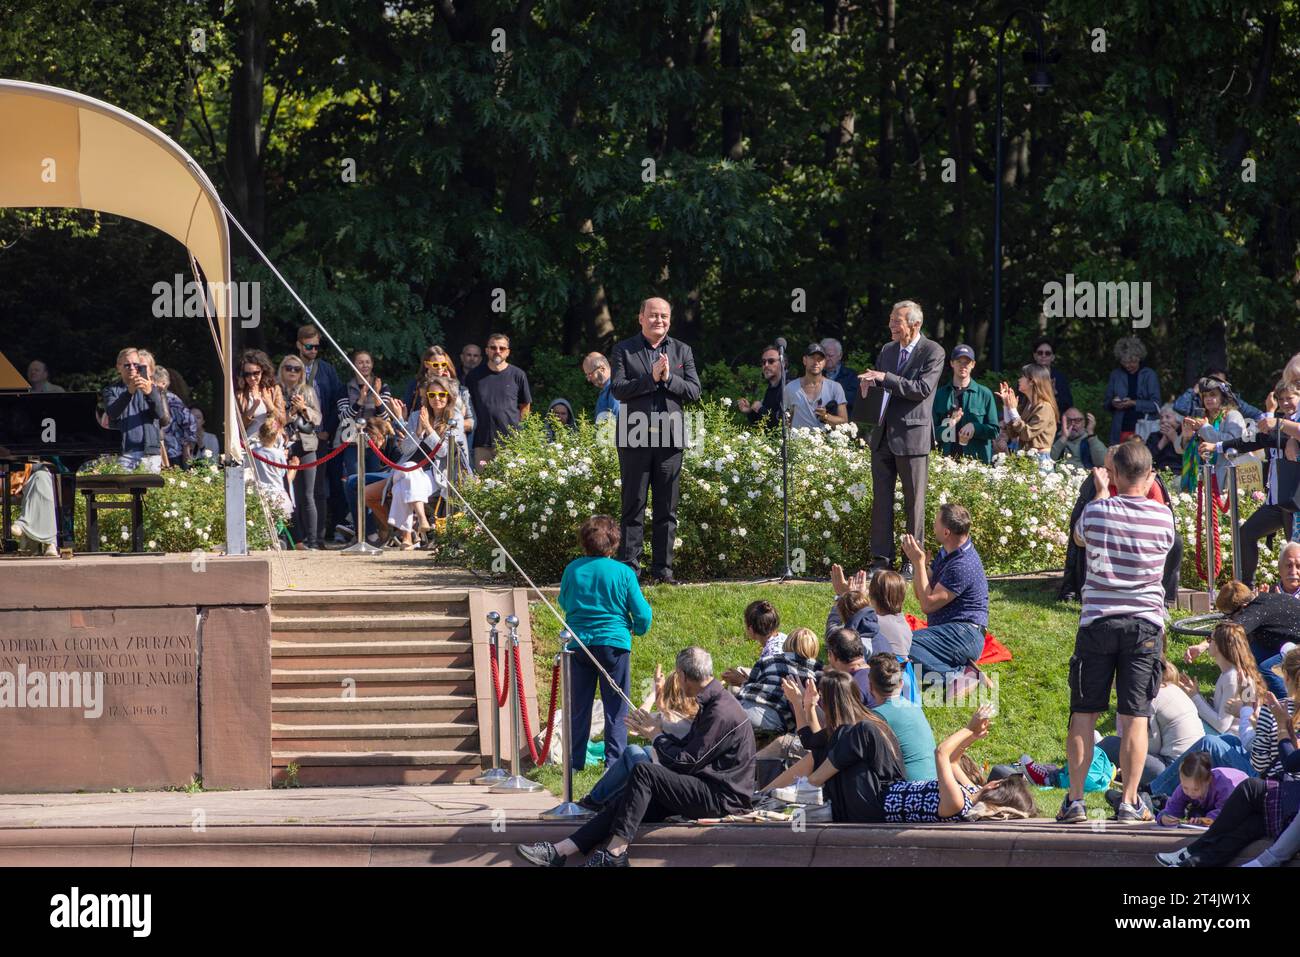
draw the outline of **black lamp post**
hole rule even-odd
[[[1017,8],[1008,15],[997,37],[995,158],[995,209],[993,265],[993,308],[991,354],[991,370],[1000,372],[1002,368],[1002,299],[1001,292],[1002,250],[1001,227],[1003,165],[1003,41],[1005,33],[1014,19],[1022,14],[1028,18],[1036,38],[1035,52],[1025,54],[1025,59],[1031,66],[1029,77],[1030,86],[1037,93],[1043,93],[1052,86],[1052,79],[1045,66],[1053,60],[1045,50],[1041,17],[1023,8]]]

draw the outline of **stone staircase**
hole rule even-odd
[[[286,592],[273,594],[271,608],[272,720],[272,773],[274,783],[311,786],[446,783],[468,780],[480,774],[480,743],[468,591]]]

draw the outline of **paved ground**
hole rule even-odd
[[[350,554],[340,551],[260,551],[252,553],[268,559],[272,567],[272,591],[299,590],[410,589],[484,587],[493,584],[464,569],[445,567],[435,564],[431,556],[419,551],[407,552],[386,549],[379,555]]]

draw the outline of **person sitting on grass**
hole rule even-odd
[[[650,711],[652,707],[662,715],[664,732],[678,738],[685,737],[699,709],[698,703],[692,698],[686,696],[678,673],[675,669],[665,677],[661,665],[656,664],[653,687],[642,705],[643,710]],[[596,814],[621,794],[635,766],[646,761],[658,762],[658,757],[653,748],[629,743],[620,755],[619,760],[609,767],[587,796],[576,803]]]
[[[1179,684],[1192,700],[1207,731],[1206,735],[1188,749],[1183,758],[1192,753],[1205,752],[1210,753],[1214,767],[1229,766],[1250,774],[1251,767],[1249,750],[1238,731],[1243,727],[1241,716],[1244,707],[1252,707],[1261,700],[1266,688],[1252,655],[1242,626],[1232,621],[1221,621],[1211,635],[1211,654],[1220,671],[1211,703],[1202,698],[1196,678],[1183,674],[1179,674]],[[1179,761],[1175,761],[1151,783],[1152,794],[1171,794],[1177,785]]]
[[[962,769],[961,758],[973,742],[988,735],[992,707],[984,705],[975,711],[967,725],[945,738],[935,750],[935,763],[938,774],[936,779],[896,781],[887,788],[884,797],[885,821],[891,823],[944,823],[986,819],[1004,820],[1029,818],[1037,816],[1037,805],[1024,774],[1014,774],[977,786]]]
[[[827,655],[826,670],[847,673],[857,688],[864,706],[868,705],[870,699],[869,668],[862,643],[856,632],[848,628],[841,628],[827,636]]]
[[[913,633],[909,656],[923,671],[917,682],[924,685],[942,680],[949,694],[961,694],[967,687],[968,667],[972,667],[983,653],[989,606],[987,577],[979,555],[970,536],[971,518],[969,511],[959,504],[949,502],[939,506],[933,524],[934,535],[942,547],[927,568],[922,544],[909,534],[901,538],[902,549],[914,568],[913,590],[929,624]]]
[[[836,597],[828,614],[825,632],[826,636],[842,627],[850,628],[857,633],[862,642],[865,654],[871,654],[878,629],[877,615],[870,603],[868,592],[868,577],[866,571],[860,570],[850,579],[846,578],[841,564],[834,564],[831,568],[831,583]]]
[[[1160,825],[1176,826],[1185,820],[1189,823],[1209,826],[1219,814],[1231,793],[1248,775],[1233,768],[1212,768],[1209,754],[1198,752],[1189,755],[1179,768],[1180,784],[1174,791],[1158,818]]]
[[[1160,853],[1155,856],[1160,864],[1171,867],[1211,867],[1227,865],[1245,848],[1260,838],[1269,837],[1275,841],[1289,830],[1300,804],[1300,758],[1292,709],[1266,692],[1263,704],[1279,730],[1276,755],[1279,778],[1249,778],[1240,782],[1227,798],[1208,830],[1189,845],[1174,851]],[[1300,676],[1300,652],[1294,651],[1288,654],[1284,667],[1290,666],[1286,675],[1288,688],[1295,691],[1295,678]],[[1267,853],[1271,859],[1278,859],[1271,847]]]
[[[779,630],[780,618],[774,606],[768,600],[755,600],[747,606],[744,613],[746,637],[762,646],[758,660],[782,654],[787,636]],[[736,666],[723,673],[722,679],[726,684],[738,686],[743,685],[748,678],[750,667]]]
[[[887,569],[880,569],[872,576],[867,591],[872,608],[876,612],[878,632],[873,644],[873,651],[892,654],[905,661],[910,653],[913,637],[913,632],[903,613],[907,587],[906,580],[897,572]]]
[[[751,809],[755,782],[755,743],[751,722],[734,696],[714,677],[712,657],[701,647],[689,647],[677,654],[676,667],[684,695],[696,699],[700,709],[685,738],[664,733],[663,717],[639,710],[629,715],[628,730],[650,740],[661,761],[637,763],[621,795],[559,844],[547,842],[516,845],[519,855],[535,865],[559,867],[574,853],[590,854],[603,841],[608,845],[591,856],[586,867],[628,867],[628,847],[643,822],[659,822],[675,816],[699,819],[746,813]]]
[[[898,741],[884,720],[866,708],[852,678],[846,672],[827,670],[815,685],[810,679],[801,687],[790,680],[783,683],[784,692],[798,720],[800,738],[809,752],[774,780],[765,790],[771,791],[806,778],[812,787],[823,787],[834,823],[876,823],[884,821],[883,796],[889,785],[904,778],[905,770]]]
[[[933,732],[921,706],[903,699],[903,669],[897,656],[886,652],[879,652],[868,658],[871,710],[889,725],[899,744],[905,768],[906,778],[910,781],[936,779],[937,775],[935,764],[935,742]]]
[[[1281,663],[1283,655],[1300,640],[1300,603],[1284,593],[1259,593],[1243,582],[1232,581],[1223,585],[1216,596],[1215,608],[1244,629],[1250,648],[1266,686],[1277,695],[1285,695],[1285,687],[1272,669]],[[1212,645],[1207,640],[1187,647],[1183,662],[1190,664]]]
[[[737,693],[738,700],[753,724],[755,732],[790,733],[796,731],[795,717],[782,691],[782,682],[788,678],[801,683],[808,679],[815,679],[821,671],[821,664],[817,659],[819,643],[812,629],[800,628],[792,631],[785,645],[792,649],[775,656],[761,658],[750,671],[746,682]]]

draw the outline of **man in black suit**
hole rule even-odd
[[[686,431],[683,403],[698,401],[701,389],[690,347],[667,336],[671,321],[671,306],[665,299],[651,298],[643,302],[638,316],[642,332],[615,345],[611,359],[612,394],[620,403],[617,438],[622,485],[621,542],[618,558],[640,574],[647,492],[653,496],[652,577],[656,582],[673,583],[672,558],[681,467]]]
[[[853,420],[873,427],[867,439],[872,455],[873,497],[871,543],[873,568],[892,567],[895,551],[893,528],[893,507],[896,482],[901,475],[907,533],[923,543],[925,532],[925,493],[928,480],[928,456],[932,441],[932,409],[934,394],[946,362],[943,346],[921,335],[923,312],[918,304],[907,299],[894,305],[889,322],[892,341],[882,349],[875,368],[858,376],[864,402],[856,404]],[[912,565],[905,561],[901,569],[903,577],[911,579]]]

